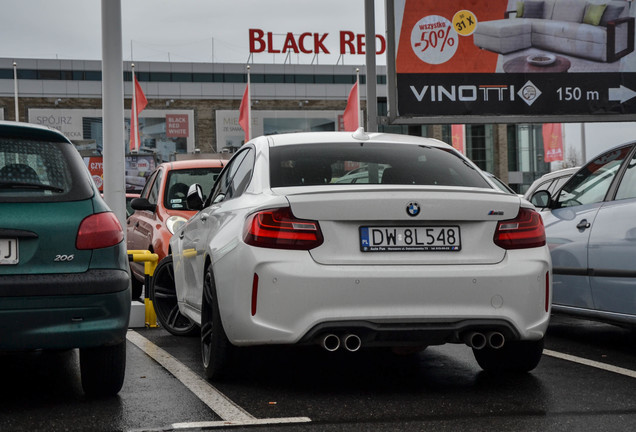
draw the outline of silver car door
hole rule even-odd
[[[589,260],[591,289],[596,310],[625,314],[636,315],[636,160],[635,154],[626,166],[614,200],[605,203],[600,209],[591,231],[589,246]]]
[[[560,191],[552,211],[544,215],[547,240],[551,252],[553,265],[553,281],[554,287],[553,304],[592,309],[594,305],[588,272],[588,244],[592,227],[595,223],[598,212],[606,198],[617,173],[630,148],[628,147],[610,151],[597,157],[576,173],[563,187]]]

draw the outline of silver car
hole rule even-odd
[[[612,149],[596,157],[573,175],[553,198],[548,191],[539,191],[533,195],[532,202],[539,207],[545,207],[548,211],[542,212],[546,229],[547,242],[552,256],[554,280],[553,310],[612,323],[636,326],[636,143],[630,143]]]
[[[205,373],[210,379],[226,373],[240,347],[255,345],[319,345],[329,351],[381,347],[403,350],[450,343],[463,343],[473,348],[475,358],[485,370],[529,371],[539,363],[551,305],[550,259],[541,218],[529,202],[494,187],[474,164],[450,146],[437,140],[401,135],[357,133],[326,132],[276,135],[256,138],[243,146],[225,167],[205,203],[201,203],[202,191],[194,184],[188,194],[188,206],[202,209],[172,236],[171,244],[176,295],[180,312],[201,326],[201,344]],[[356,165],[367,167],[367,183],[340,183],[336,182]]]

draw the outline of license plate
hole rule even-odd
[[[417,251],[456,252],[461,250],[460,229],[458,226],[437,226],[431,227],[412,226],[408,227],[360,227],[360,248],[362,252],[395,252]]]
[[[8,239],[4,238],[0,240],[0,265],[7,265],[18,264],[19,260],[18,253],[18,239]]]

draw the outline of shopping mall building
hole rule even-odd
[[[240,102],[247,82],[246,66],[241,64],[153,62],[137,62],[135,66],[135,73],[149,104],[140,114],[141,152],[154,153],[158,160],[173,160],[180,154],[230,154],[244,142],[244,133],[238,123]],[[75,143],[84,155],[99,154],[103,148],[102,135],[102,102],[101,61],[84,60],[18,59],[0,58],[0,119],[16,120],[16,93],[19,120],[49,126],[60,130]],[[350,90],[356,79],[356,65],[250,64],[253,136],[289,132],[343,130],[342,117]],[[516,191],[523,192],[535,178],[550,170],[550,164],[543,162],[543,147],[541,125],[509,125],[475,124],[465,126],[465,153],[482,168],[509,182]],[[377,108],[380,131],[434,137],[451,143],[451,125],[389,125],[387,121],[387,67],[377,66]],[[128,130],[132,93],[131,62],[124,62],[125,123]],[[366,78],[361,75],[361,108],[365,113]],[[121,134],[125,141],[118,144],[128,148],[129,130]]]

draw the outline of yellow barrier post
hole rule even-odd
[[[147,327],[158,327],[156,315],[151,299],[149,297],[149,291],[151,280],[158,263],[158,255],[147,250],[127,250],[129,261],[136,262],[144,262],[144,272],[145,276],[144,285],[145,322]]]

